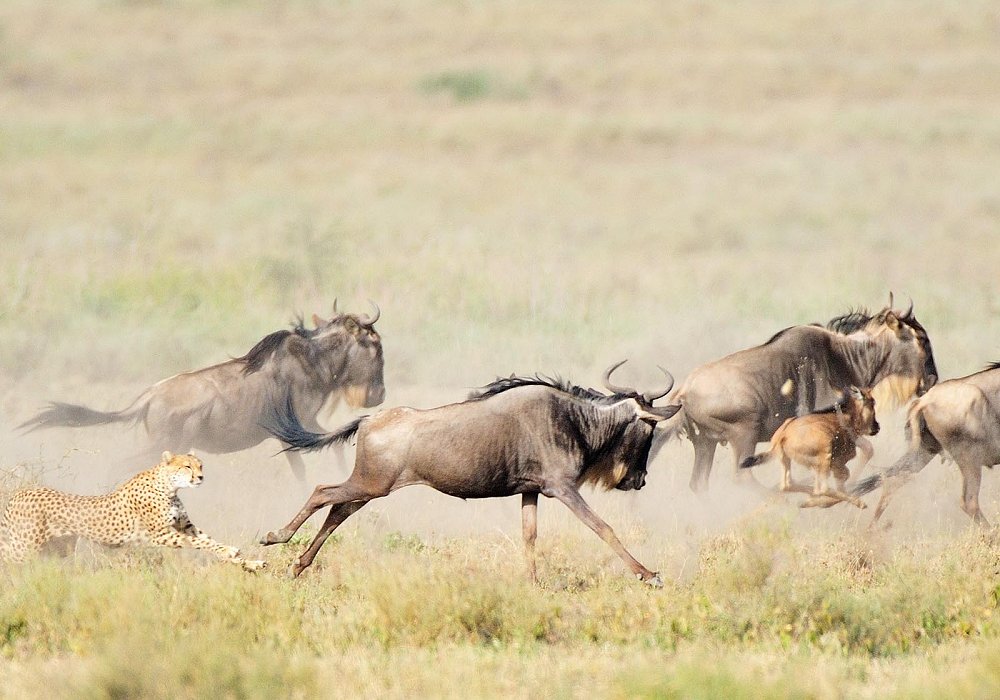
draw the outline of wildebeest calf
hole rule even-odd
[[[750,468],[779,456],[784,467],[780,489],[786,492],[793,491],[809,493],[811,497],[802,503],[802,507],[819,506],[828,507],[844,500],[862,508],[867,507],[860,499],[847,493],[843,488],[851,473],[845,465],[856,456],[858,446],[864,454],[864,466],[872,455],[871,445],[863,436],[878,434],[879,426],[875,418],[874,402],[870,390],[851,387],[848,394],[842,401],[827,409],[786,420],[774,434],[768,451],[748,458],[741,464],[741,468]],[[813,488],[793,482],[791,475],[791,465],[793,461],[815,470],[815,481]],[[828,477],[832,474],[836,482],[836,488],[829,488]]]
[[[620,363],[605,371],[604,382],[611,395],[541,377],[497,379],[464,402],[426,410],[395,408],[356,421],[323,436],[303,429],[287,401],[284,412],[275,412],[264,426],[293,449],[316,450],[357,435],[356,464],[349,479],[338,485],[318,485],[302,509],[284,528],[267,534],[261,541],[265,545],[287,542],[312,514],[328,505],[332,507],[314,540],[291,569],[295,577],[311,564],[324,542],[341,523],[371,500],[406,486],[422,484],[461,499],[522,495],[522,524],[531,580],[535,580],[534,548],[538,494],[560,500],[619,555],[639,579],[653,586],[662,586],[661,578],[630,555],[608,524],[591,509],[578,492],[584,482],[621,490],[637,490],[644,487],[647,461],[655,424],[672,416],[680,406],[653,407],[652,403],[670,390],[644,394],[610,386],[610,374]]]

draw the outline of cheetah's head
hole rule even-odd
[[[175,455],[168,451],[164,451],[161,460],[161,465],[167,469],[170,481],[175,488],[182,488],[195,487],[201,484],[203,480],[202,461],[191,454]]]

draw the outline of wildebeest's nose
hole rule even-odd
[[[374,390],[369,390],[366,397],[365,406],[367,408],[378,406],[384,401],[385,393],[384,386],[381,386]]]
[[[880,426],[877,422],[873,422],[872,426],[871,435],[875,435],[879,434]]]

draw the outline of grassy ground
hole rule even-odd
[[[1000,16],[991,2],[550,2],[130,2],[75,0],[54,4],[11,0],[0,4],[0,461],[6,489],[29,478],[90,493],[140,467],[141,434],[109,429],[20,435],[12,429],[50,398],[119,408],[154,380],[242,353],[295,315],[380,303],[389,405],[433,406],[501,374],[547,371],[593,385],[604,367],[626,355],[625,380],[655,381],[660,363],[680,377],[697,364],[764,340],[779,328],[910,295],[931,335],[942,377],[963,375],[1000,356],[996,156],[1000,141]],[[235,697],[283,694],[704,696],[983,695],[1000,680],[995,624],[997,548],[966,532],[953,468],[934,464],[889,513],[892,531],[864,537],[855,511],[802,512],[739,492],[728,485],[729,454],[720,449],[711,497],[701,501],[686,491],[691,449],[674,444],[654,466],[643,494],[593,499],[646,563],[663,569],[671,583],[659,594],[633,585],[597,540],[555,506],[542,507],[543,586],[532,590],[521,580],[516,503],[462,504],[417,489],[366,508],[300,583],[279,578],[295,548],[273,553],[273,571],[255,577],[170,554],[88,555],[6,572],[0,598],[0,663],[7,695],[204,695],[219,686]],[[237,455],[206,456],[207,486],[184,497],[201,527],[243,546],[289,517],[304,495],[270,445]],[[898,416],[884,418],[875,464],[890,463],[901,443]],[[350,456],[311,458],[311,481],[342,477]],[[1000,498],[988,474],[982,499],[988,517],[1000,517]]]

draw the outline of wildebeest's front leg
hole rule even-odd
[[[653,572],[636,560],[624,547],[610,526],[593,511],[574,487],[565,487],[550,494],[562,502],[616,552],[638,578],[649,585],[659,588],[664,585],[658,573]]]
[[[338,527],[350,516],[362,508],[369,501],[363,500],[333,506],[319,531],[306,551],[301,555],[291,570],[293,577],[297,577],[304,569],[311,565],[321,547],[332,533]]]
[[[537,583],[535,552],[535,544],[537,536],[537,506],[538,492],[522,493],[522,528],[530,579],[533,585]]]

